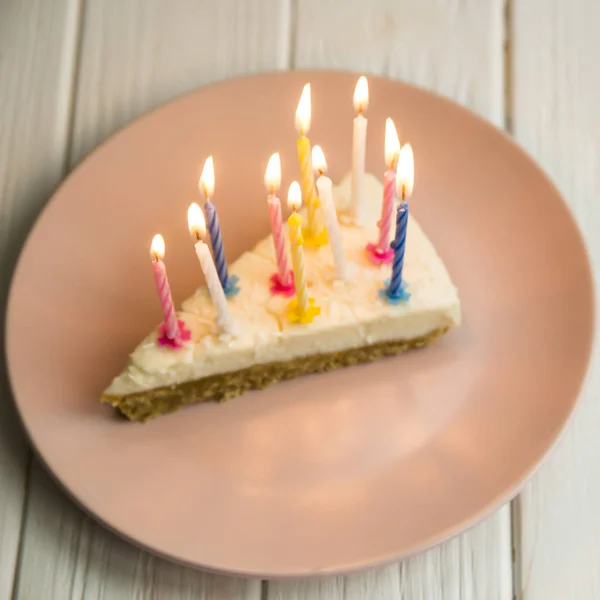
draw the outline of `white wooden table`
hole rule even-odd
[[[247,73],[314,67],[352,69],[412,81],[456,99],[509,131],[536,157],[566,195],[587,237],[593,260],[600,266],[600,69],[597,65],[600,55],[600,2],[596,0],[0,0],[0,210],[1,286],[5,291],[20,244],[41,207],[71,168],[108,135],[144,111],[199,85]],[[286,599],[511,600],[600,600],[600,365],[597,357],[577,411],[555,451],[518,498],[471,531],[414,559],[362,574],[304,582],[266,582],[238,580],[177,567],[126,544],[85,517],[50,480],[28,448],[14,410],[5,375],[0,380],[0,600],[128,599],[135,598],[266,600]]]

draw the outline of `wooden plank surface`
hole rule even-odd
[[[0,9],[0,285],[1,292],[0,311],[4,314],[7,288],[18,251],[33,220],[63,175],[69,115],[72,65],[68,57],[73,55],[76,30],[76,2],[72,0],[4,0]],[[2,369],[0,390],[0,598],[10,598],[17,560],[26,482],[27,446],[15,413],[5,373]]]
[[[260,600],[261,582],[213,575],[177,566],[149,554],[118,538],[83,514],[63,494],[37,463],[33,467],[22,561],[16,598],[27,600],[52,599],[119,600],[123,599],[216,600]]]
[[[83,27],[83,45],[77,85],[77,101],[74,122],[73,149],[71,164],[75,163],[113,132],[144,112],[190,90],[215,81],[260,72],[286,69],[289,61],[290,17],[290,0],[221,0],[217,2],[191,0],[86,0]]]
[[[140,112],[201,83],[242,73],[285,68],[291,62],[298,67],[337,67],[401,77],[450,95],[500,124],[503,115],[500,8],[496,0],[424,0],[420,2],[381,0],[365,9],[365,2],[346,0],[342,14],[338,0],[299,0],[292,11],[287,1],[222,1],[215,3],[152,1],[3,0],[0,24],[0,223],[2,230],[2,282],[5,289],[16,251],[29,224],[62,175],[65,164],[74,164],[98,142]],[[566,194],[587,236],[594,265],[600,260],[600,244],[594,230],[600,208],[597,201],[600,126],[596,101],[600,92],[600,81],[594,59],[600,54],[593,24],[600,22],[600,7],[589,0],[575,0],[567,6],[560,0],[512,0],[512,112],[516,137],[538,158]],[[17,598],[107,597],[259,598],[260,584],[199,574],[148,556],[99,528],[72,506],[40,470],[33,466]],[[553,456],[524,492],[518,504],[520,577],[519,596],[526,600],[600,597],[599,549],[600,443],[595,433],[600,423],[598,403],[600,362],[597,357],[578,411]],[[415,559],[364,574],[310,582],[270,583],[267,592],[269,598],[509,598],[510,589],[508,521],[506,509],[467,534]],[[0,598],[10,597],[20,532],[26,450],[3,384],[0,406]],[[71,151],[66,157],[79,10],[83,7],[85,27],[77,80],[74,128]]]
[[[220,0],[216,2],[200,2],[193,0],[87,0],[82,7],[82,41],[74,92],[75,104],[69,165],[73,166],[98,143],[137,115],[181,93],[217,79],[264,70],[281,69],[287,65],[289,42],[289,5],[277,0]],[[243,581],[211,575],[176,566],[138,550],[105,531],[80,512],[56,487],[36,463],[32,470],[17,597],[24,600],[145,598],[249,600],[261,598],[260,581]]]
[[[296,12],[295,44],[292,59],[295,68],[337,68],[385,75],[420,85],[452,98],[502,126],[504,117],[503,40],[504,36],[503,0],[378,0],[370,3],[364,0],[298,0]]]
[[[348,69],[389,76],[412,82],[446,95],[468,106],[499,125],[504,118],[503,4],[498,0],[425,0],[417,3],[410,0],[381,0],[368,4],[361,0],[345,0],[342,10],[340,0],[300,0],[296,8],[292,62],[296,68],[326,68]],[[411,560],[367,573],[323,581],[269,583],[269,600],[334,599],[352,600],[362,598],[417,600],[455,599],[460,600],[507,600],[512,598],[510,519],[508,508],[504,508],[485,522],[462,536]]]
[[[398,564],[357,574],[326,579],[295,582],[269,582],[267,600],[361,600],[365,599],[390,600],[512,600],[512,585],[510,543],[510,520],[509,507],[505,506],[495,515],[468,532],[427,552]]]
[[[541,164],[563,192],[585,235],[595,272],[600,268],[600,203],[598,197],[600,186],[600,73],[598,66],[600,47],[597,26],[600,21],[600,3],[586,0],[514,0],[512,8],[512,108],[515,136]],[[600,599],[600,439],[600,355],[596,352],[593,359],[590,374],[578,407],[556,449],[519,498],[516,511],[521,531],[519,539],[519,599],[528,600]]]

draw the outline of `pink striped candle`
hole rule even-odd
[[[293,276],[289,266],[282,220],[281,203],[276,193],[279,189],[281,181],[281,167],[279,154],[275,153],[271,157],[268,163],[265,174],[265,184],[269,192],[267,200],[271,220],[273,244],[278,271],[271,279],[273,286],[270,290],[274,293],[280,293],[284,295],[293,295],[294,291]]]
[[[395,221],[394,217],[395,193],[396,167],[400,150],[400,142],[393,122],[389,117],[386,121],[385,140],[385,159],[389,169],[385,172],[381,218],[379,222],[379,238],[376,244],[370,242],[365,249],[370,259],[375,265],[388,264],[392,263],[394,252],[390,245],[390,234]]]
[[[379,224],[380,232],[379,240],[377,246],[378,252],[382,254],[390,251],[390,234],[394,220],[395,181],[396,177],[396,167],[400,150],[400,144],[397,131],[391,118],[386,119],[385,140],[385,158],[388,169],[385,174],[384,179],[384,188],[381,220]]]
[[[151,254],[153,258],[152,265],[157,289],[159,294],[161,305],[164,315],[164,336],[170,340],[176,340],[178,332],[178,323],[169,285],[165,265],[162,260],[165,250],[165,243],[163,238],[159,233],[153,237],[151,248]]]

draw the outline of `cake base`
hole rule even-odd
[[[192,404],[209,401],[221,402],[240,395],[250,390],[263,389],[271,384],[309,374],[321,373],[353,365],[372,362],[386,356],[393,356],[408,350],[426,346],[450,329],[446,327],[437,329],[424,336],[406,340],[392,340],[339,352],[312,355],[287,361],[258,364],[238,371],[214,375],[201,379],[170,386],[161,387],[121,396],[104,394],[102,402],[110,404],[124,416],[133,421],[145,422],[154,417],[176,411],[180,408]]]

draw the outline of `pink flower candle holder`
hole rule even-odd
[[[372,263],[376,265],[387,265],[392,264],[393,260],[394,252],[390,246],[386,251],[381,251],[378,244],[369,243],[366,247],[367,256]]]
[[[191,331],[187,329],[183,320],[178,320],[177,325],[178,325],[177,332],[174,338],[169,338],[167,335],[167,328],[165,323],[163,323],[159,326],[158,331],[157,344],[162,347],[167,346],[174,349],[178,349],[182,347],[184,343],[191,339]]]
[[[282,282],[278,272],[271,276],[270,280],[272,284],[270,290],[273,295],[282,295],[286,297],[292,297],[295,293],[295,285],[293,272],[289,270],[287,280],[286,282]]]

